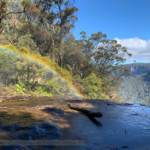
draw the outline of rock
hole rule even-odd
[[[126,146],[122,146],[121,148],[123,149],[127,148],[128,149],[130,147]]]
[[[22,127],[17,124],[3,126],[1,129],[3,131],[5,131],[9,133],[10,137],[12,137],[12,141],[13,140],[30,140],[28,141],[35,140],[39,140],[45,138],[43,139],[51,140],[57,138],[61,135],[61,131],[59,127],[46,123],[44,123],[42,124],[29,127]],[[13,146],[13,149],[11,145],[8,146],[4,146],[3,150],[4,149],[9,150],[22,150],[20,146]],[[11,139],[11,138],[9,139],[10,141]],[[1,150],[1,146],[0,148]]]
[[[60,128],[57,128],[59,127],[47,123],[43,123],[43,124],[27,127],[22,127],[17,124],[3,126],[1,129],[2,130],[8,132],[9,132],[10,136],[11,138],[12,136],[12,140],[30,140],[28,141],[34,140],[38,140],[42,139],[51,140],[59,137],[61,134]],[[10,145],[6,146],[0,146],[0,149],[7,150],[25,150],[23,149],[30,150],[35,150],[34,146],[30,145],[24,145],[18,146],[20,145],[11,145],[11,142]],[[48,146],[38,146],[38,148],[40,147],[47,150],[53,147],[52,145]],[[16,135],[16,137],[13,136]],[[9,140],[11,140],[10,138]],[[24,148],[25,147],[27,148]]]
[[[42,138],[46,137],[44,138],[53,139],[59,137],[61,134],[60,129],[57,127],[53,125],[51,125],[47,123],[42,123],[44,124],[33,126],[34,127],[29,127],[28,130],[27,130],[23,133],[17,136],[16,139],[27,140],[34,140]]]
[[[5,150],[25,150],[24,147],[18,146],[16,146],[12,145],[14,146],[8,145],[10,146],[6,146],[0,147],[0,149]],[[26,148],[26,150],[27,150],[27,149]]]
[[[14,125],[8,125],[4,126],[1,128],[3,131],[7,131],[12,133],[19,132],[17,131],[28,129],[28,127],[22,127],[17,124],[12,124]]]
[[[43,109],[42,110],[42,111],[50,114],[55,115],[62,117],[64,117],[64,113],[65,115],[64,111],[56,107],[47,107]]]

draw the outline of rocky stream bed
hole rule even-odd
[[[47,150],[51,149],[58,150],[119,150],[123,149],[140,150],[150,150],[150,107],[148,106],[137,104],[125,104],[117,103],[109,101],[97,100],[66,100],[57,99],[55,100],[47,98],[41,97],[39,98],[28,98],[24,101],[14,100],[5,101],[0,104],[0,149],[7,150]],[[68,104],[87,110],[94,112],[100,112],[104,115],[99,118],[96,117],[92,119],[85,115],[75,110],[69,109]]]

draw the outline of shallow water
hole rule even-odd
[[[60,137],[57,138],[57,140],[68,140],[68,146],[58,146],[52,149],[56,150],[60,149],[69,150],[85,150],[116,149],[142,149],[140,150],[146,149],[150,149],[150,107],[138,104],[124,104],[109,102],[110,101],[94,100],[53,100],[46,98],[35,98],[29,100],[18,103],[14,102],[15,104],[9,103],[10,107],[18,108],[16,107],[25,108],[31,108],[37,106],[52,105],[60,108],[65,111],[65,116],[58,118],[58,120],[62,121],[61,119],[66,121],[68,125],[61,128],[62,133]],[[74,105],[82,106],[81,105],[86,103],[85,108],[86,109],[96,112],[100,112],[104,114],[102,118],[95,118],[100,122],[100,126],[95,124],[86,116],[75,111],[69,111],[63,108],[67,106],[68,102]],[[69,146],[69,142],[70,140],[75,141],[79,141],[78,146]],[[31,123],[35,123],[39,121],[45,122],[47,118],[45,120],[35,119],[32,115]],[[1,115],[0,121],[5,121],[10,118],[8,118],[5,116]],[[20,119],[21,122],[21,118],[25,117],[29,118],[25,112]],[[4,103],[0,106],[8,106],[8,103]],[[86,107],[86,105],[91,105],[91,108]],[[15,120],[14,124],[15,123],[19,122],[19,120]],[[80,140],[84,145],[80,144]],[[32,113],[37,113],[33,111]],[[11,123],[12,125],[13,119]],[[41,111],[38,112],[42,113]],[[51,120],[51,118],[48,119]]]
[[[68,129],[64,129],[63,132],[63,137],[61,138],[68,139],[79,139],[84,141],[85,145],[84,146],[72,147],[75,149],[92,149],[96,150],[103,149],[150,149],[150,115],[149,117],[150,112],[150,108],[146,106],[137,105],[115,104],[107,105],[110,103],[106,102],[98,101],[92,102],[94,101],[87,101],[95,106],[93,110],[102,112],[103,113],[103,117],[97,120],[101,122],[102,126],[98,126],[96,125],[92,122],[85,116],[81,114],[71,114],[71,113],[66,116],[66,119],[70,121],[71,127]],[[65,149],[67,148],[61,147],[61,149]],[[70,147],[68,147],[68,149],[73,149]]]

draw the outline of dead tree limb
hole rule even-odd
[[[102,113],[98,112],[92,112],[88,110],[86,110],[82,108],[71,106],[69,103],[68,106],[69,108],[74,110],[79,111],[79,112],[91,117],[101,117],[104,115]]]
[[[103,116],[102,113],[98,112],[93,112],[80,108],[71,106],[69,103],[68,106],[71,110],[72,109],[78,111],[89,118],[92,122],[98,126],[102,126],[102,123],[99,121],[94,118],[96,117],[102,117]]]

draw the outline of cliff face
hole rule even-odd
[[[150,63],[136,63],[132,64],[128,64],[124,66],[127,68],[129,68],[131,73],[130,76],[141,75],[142,75],[146,74],[150,72]]]

